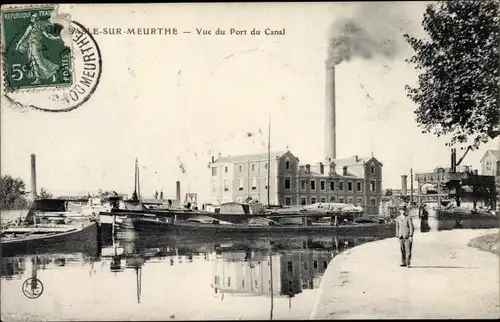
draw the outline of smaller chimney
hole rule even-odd
[[[215,162],[215,158],[213,155],[211,158],[212,162],[211,160],[212,164]]]
[[[358,161],[359,163],[359,159],[358,155],[354,155],[353,158],[357,164]]]
[[[457,163],[456,156],[456,150],[457,149],[453,148],[451,150],[451,172],[456,172],[456,161]]]
[[[343,168],[343,176],[347,176],[348,174],[348,168],[349,167],[345,166]]]
[[[333,162],[330,162],[329,173],[331,175],[336,175],[336,166],[335,162],[331,161]]]
[[[31,195],[33,200],[36,200],[37,196],[36,177],[36,156],[35,154],[31,154]]]
[[[308,174],[310,174],[310,166],[311,168],[310,164],[306,164],[306,169],[305,173]]]
[[[176,200],[180,202],[181,198],[181,188],[180,181],[176,181]]]
[[[401,175],[401,195],[406,197],[407,195],[407,175]]]
[[[324,172],[324,165],[321,161],[319,164],[319,168],[320,174],[322,174],[323,176]]]

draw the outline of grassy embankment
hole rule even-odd
[[[476,248],[485,251],[493,253],[500,256],[500,232],[495,233],[477,237],[469,241],[468,246]]]

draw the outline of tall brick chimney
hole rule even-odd
[[[31,154],[31,194],[32,200],[35,200],[37,196],[36,176],[36,156],[35,154]]]
[[[407,175],[401,175],[401,195],[406,197],[407,195]]]
[[[181,200],[181,186],[180,181],[176,181],[176,200],[180,202]]]
[[[335,67],[327,64],[326,67],[326,77],[325,100],[325,158],[327,163],[329,164],[330,160],[334,160],[336,157],[336,118],[335,95]]]

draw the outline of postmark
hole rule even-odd
[[[28,298],[33,299],[35,299],[41,296],[44,290],[44,288],[43,284],[39,279],[33,278],[27,278],[29,279],[25,280],[22,286],[22,291],[24,295]]]
[[[14,8],[2,9],[2,69],[3,74],[2,87],[4,94],[2,98],[9,105],[16,107],[32,108],[49,112],[65,112],[73,110],[88,101],[98,86],[102,70],[101,52],[97,43],[94,38],[81,23],[71,20],[69,15],[60,15],[55,6],[32,6],[25,8]]]

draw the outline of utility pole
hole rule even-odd
[[[268,208],[270,208],[270,179],[271,157],[271,148],[270,141],[271,135],[270,137],[271,125],[271,118],[269,115],[268,130],[268,154],[267,173],[267,194],[268,204]]]
[[[412,206],[414,201],[413,194],[413,170],[411,167],[410,172],[410,192],[411,190],[410,199]]]
[[[440,182],[441,173],[438,172],[437,175],[437,203],[438,209],[441,208],[441,180]]]

